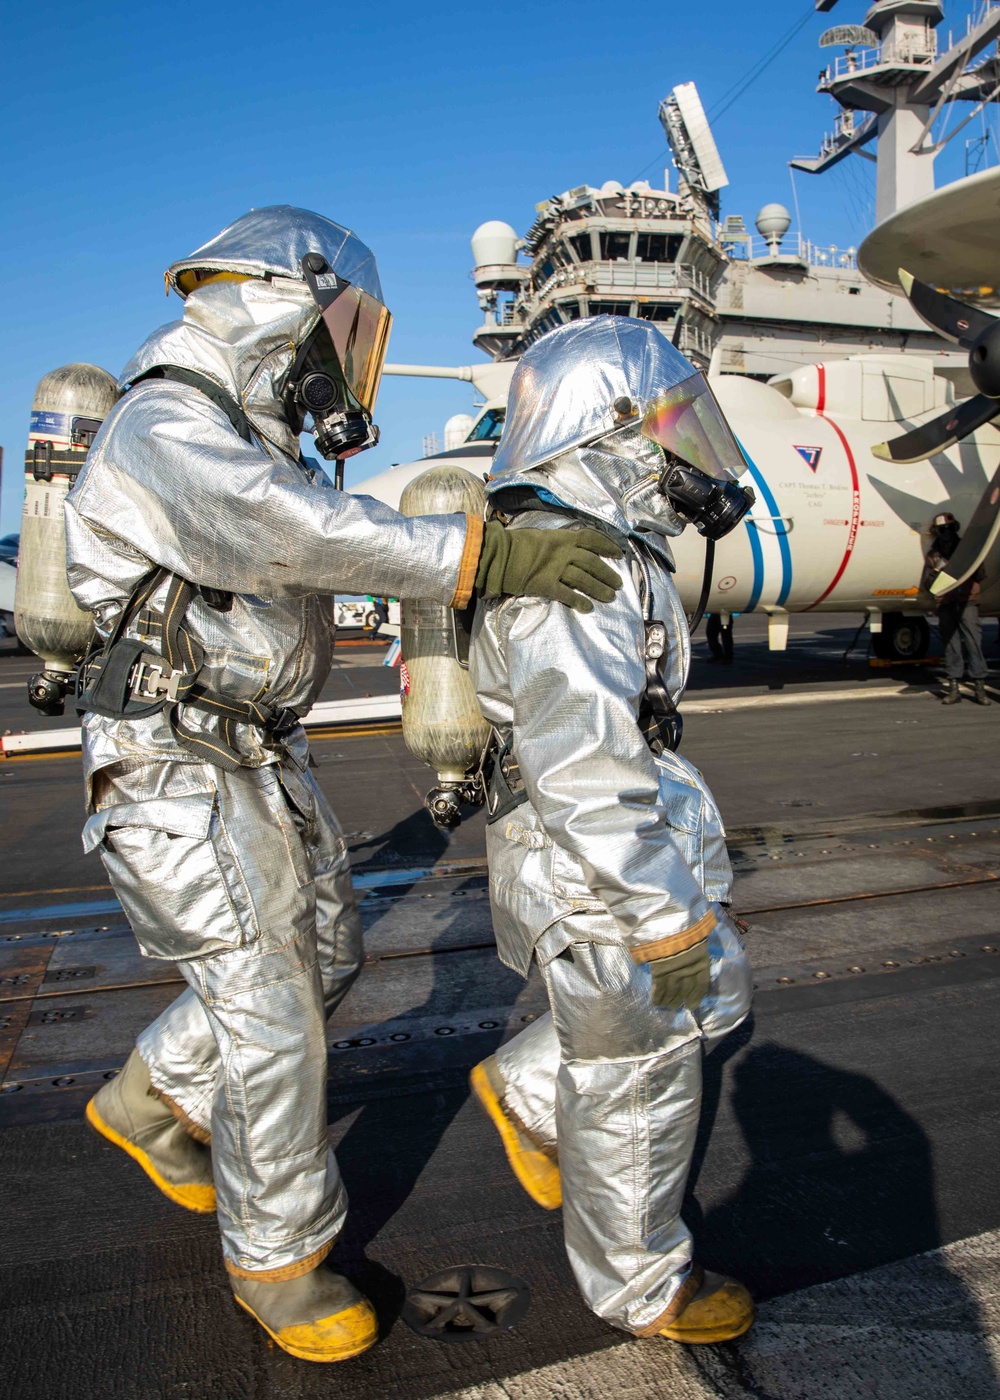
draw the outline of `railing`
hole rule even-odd
[[[751,262],[776,256],[796,258],[809,266],[829,266],[852,270],[856,270],[856,251],[853,247],[842,249],[833,245],[818,245],[796,233],[785,235],[776,247],[760,235],[727,235],[725,228],[720,226],[717,235],[731,260]]]
[[[588,288],[606,289],[633,288],[648,290],[690,288],[707,298],[711,298],[711,283],[709,278],[693,265],[652,262],[620,260],[591,262],[557,270],[531,294],[532,300],[539,301],[555,288],[585,283]]]
[[[696,353],[709,360],[713,349],[713,339],[711,335],[703,330],[688,323],[682,324],[678,348],[684,354]]]
[[[820,86],[825,87],[882,65],[930,66],[937,56],[935,47],[910,49],[882,45],[877,47],[855,50],[835,59],[826,69],[820,80]]]

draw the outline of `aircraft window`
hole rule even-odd
[[[627,260],[629,256],[630,233],[624,232],[601,232],[599,236],[601,259],[605,261]]]
[[[676,306],[669,304],[648,303],[644,304],[640,303],[637,312],[639,318],[662,322],[672,321],[676,314]]]
[[[571,236],[568,241],[580,262],[589,262],[593,260],[593,253],[590,233]]]
[[[589,314],[593,316],[600,315],[610,315],[629,316],[631,312],[631,302],[596,301],[592,300],[589,304]]]
[[[504,424],[505,412],[504,408],[488,409],[472,428],[466,441],[470,442],[497,441],[501,436]]]

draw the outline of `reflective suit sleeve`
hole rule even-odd
[[[639,730],[636,716],[645,681],[641,611],[629,581],[613,601],[586,614],[535,598],[501,604],[506,615],[499,625],[513,707],[513,747],[530,799],[549,837],[581,863],[587,885],[618,921],[634,959],[643,962],[681,951],[706,938],[716,918],[673,836],[654,759]]]
[[[212,401],[186,386],[157,384],[132,390],[110,417],[66,507],[95,531],[122,539],[148,559],[200,585],[267,598],[279,593],[353,592],[424,598],[461,607],[470,597],[482,538],[482,522],[472,517],[444,516],[409,519],[374,499],[338,492],[326,481],[312,481],[296,463],[243,440]]]

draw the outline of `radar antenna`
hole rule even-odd
[[[676,86],[660,104],[659,116],[672,152],[674,164],[692,192],[701,199],[716,220],[719,216],[719,190],[729,183],[695,84],[690,82]]]

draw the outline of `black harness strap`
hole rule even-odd
[[[106,643],[89,654],[79,669],[77,691],[79,713],[90,711],[113,718],[138,718],[167,709],[171,730],[179,744],[206,761],[233,773],[247,762],[235,744],[237,723],[261,729],[269,739],[282,739],[300,723],[294,711],[276,708],[265,700],[265,687],[250,701],[231,700],[197,683],[205,658],[204,651],[183,625],[187,610],[197,591],[209,606],[221,612],[232,608],[233,593],[196,585],[160,567],[140,582],[123,608]],[[156,366],[133,383],[161,379],[181,383],[201,392],[221,410],[244,442],[254,442],[249,418],[234,398],[210,378],[182,366]],[[194,729],[183,722],[182,705],[216,716],[221,725],[218,735]],[[157,636],[160,654],[146,652],[141,641],[123,636],[133,621],[144,635]],[[161,617],[147,605],[166,579],[169,583]]]
[[[215,381],[204,375],[181,366],[161,365],[153,368],[135,380],[132,386],[148,380],[162,379],[183,384],[196,389],[216,405],[227,417],[235,431],[248,443],[252,443],[253,437],[249,418],[237,400]]]
[[[637,580],[644,616],[644,651],[646,683],[637,719],[647,743],[655,755],[666,750],[676,751],[680,744],[683,730],[683,720],[664,682],[663,673],[669,659],[669,633],[664,623],[653,618],[652,589],[647,559],[641,545],[632,540],[632,556],[638,576]]]

